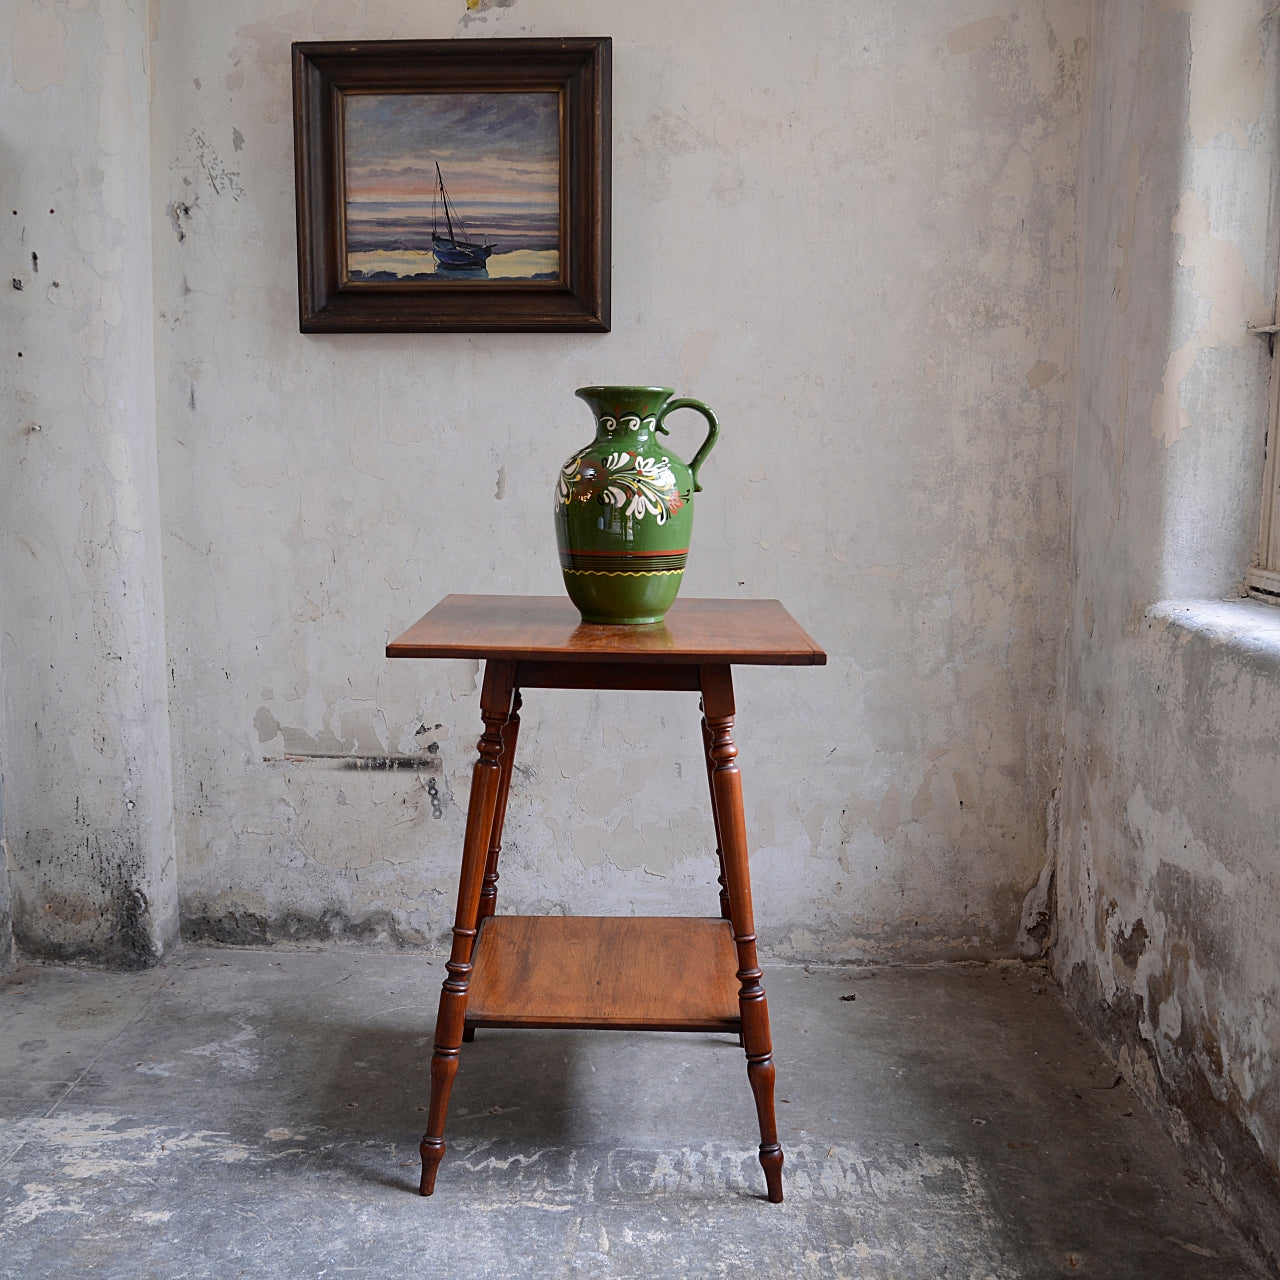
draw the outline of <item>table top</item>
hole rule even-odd
[[[538,661],[674,664],[826,665],[826,654],[776,600],[678,599],[668,612],[664,623],[640,625],[584,624],[567,596],[486,596],[450,594],[386,648],[388,658],[460,658]]]

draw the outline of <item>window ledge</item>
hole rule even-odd
[[[1148,608],[1145,615],[1149,620],[1166,622],[1174,627],[1205,639],[1212,645],[1224,647],[1234,655],[1280,672],[1280,607],[1250,599],[1212,600],[1161,600]]]
[[[1280,571],[1254,567],[1247,572],[1246,583],[1251,595],[1258,599],[1274,604],[1280,604]]]

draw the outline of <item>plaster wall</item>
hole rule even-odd
[[[1072,608],[1065,662],[1065,745],[1054,964],[1076,1004],[1245,1228],[1275,1259],[1280,1223],[1274,1189],[1280,1140],[1280,1032],[1274,1014],[1280,990],[1280,865],[1280,610],[1237,598],[1257,536],[1269,369],[1267,344],[1245,330],[1272,321],[1276,272],[1276,23],[1262,0],[1167,0],[1161,3],[1101,3],[1095,14],[1095,75],[1084,178],[1081,385],[1072,515]]]
[[[37,955],[148,965],[177,934],[173,810],[166,698],[152,332],[148,43],[140,8],[123,0],[53,3],[7,0],[0,8],[0,171],[4,174],[0,245],[4,260],[0,399],[0,670],[4,671],[1,751],[14,932],[21,947]]]
[[[1041,944],[1022,930],[1023,901],[1041,880],[1057,755],[1055,681],[1065,598],[1065,428],[1075,401],[1075,191],[1088,46],[1087,5],[1069,0],[941,3],[623,5],[554,0],[420,5],[397,0],[230,1],[156,9],[153,192],[160,459],[182,912],[189,935],[238,940],[342,934],[436,942],[450,925],[467,784],[480,726],[475,664],[386,663],[382,646],[448,591],[561,593],[550,518],[555,470],[593,429],[573,387],[606,381],[660,382],[706,399],[722,417],[723,438],[704,468],[686,594],[780,597],[831,653],[825,670],[741,672],[739,724],[761,938],[776,955],[846,959],[1008,955]],[[601,34],[614,37],[613,330],[609,335],[300,336],[296,326],[289,45],[295,39]],[[649,912],[714,909],[714,866],[694,697],[539,693],[527,699],[499,893],[508,909]],[[360,767],[328,757],[419,755],[419,769]],[[700,437],[698,421],[674,422],[673,447],[689,456]]]

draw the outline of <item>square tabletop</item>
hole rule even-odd
[[[386,648],[388,658],[460,658],[538,661],[673,664],[825,665],[827,655],[776,600],[677,599],[661,624],[584,624],[569,598],[557,596],[486,596],[450,594]]]

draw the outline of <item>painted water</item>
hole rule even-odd
[[[430,248],[433,223],[441,235],[448,234],[441,212],[433,218],[430,202],[347,204],[347,262],[351,280],[494,279],[559,279],[558,207],[547,208],[546,202],[469,204],[459,199],[455,208],[462,224],[454,227],[458,237],[493,245],[493,252],[484,269],[451,270],[437,265]]]

